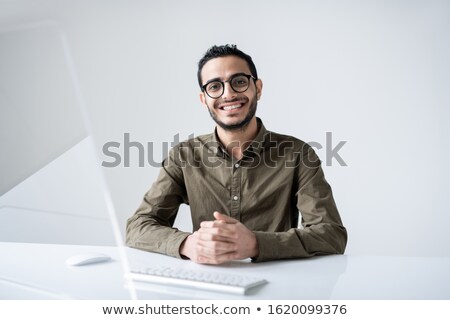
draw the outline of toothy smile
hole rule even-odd
[[[241,107],[243,105],[241,104],[237,104],[233,105],[225,106],[221,107],[221,109],[226,111],[236,109]]]
[[[244,101],[231,101],[233,102],[224,103],[219,106],[220,111],[221,110],[228,111],[237,109],[242,107],[245,103]]]

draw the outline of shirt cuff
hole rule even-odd
[[[184,258],[180,255],[180,247],[183,242],[191,233],[185,232],[180,232],[182,231],[178,232],[169,239],[167,243],[166,250],[166,254],[175,257],[182,259]]]
[[[273,232],[254,231],[258,244],[259,254],[257,257],[251,258],[252,262],[259,262],[272,260],[277,259],[278,253],[277,247],[278,240],[277,233]]]

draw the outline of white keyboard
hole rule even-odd
[[[130,280],[153,283],[157,284],[170,285],[221,292],[239,294],[245,294],[248,289],[267,283],[265,279],[255,277],[232,274],[224,273],[220,273],[206,272],[198,270],[192,270],[180,268],[166,267],[151,267],[139,271],[135,270],[125,274],[125,278]]]

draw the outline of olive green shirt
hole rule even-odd
[[[257,118],[259,130],[257,135],[244,152],[243,159],[237,160],[230,156],[218,140],[217,133],[199,136],[179,144],[172,149],[162,165],[159,176],[145,196],[135,214],[128,220],[126,240],[128,246],[144,250],[180,257],[179,249],[182,243],[189,234],[172,227],[180,204],[189,204],[194,230],[198,230],[202,221],[214,220],[213,212],[218,211],[238,220],[255,233],[259,249],[259,255],[252,260],[256,262],[277,259],[309,257],[314,255],[343,253],[347,242],[347,233],[342,223],[329,185],[325,179],[319,159],[311,146],[296,138],[267,131],[261,121]],[[299,222],[299,211],[302,217]]]

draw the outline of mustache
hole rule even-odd
[[[219,108],[222,104],[228,103],[226,104],[233,103],[246,103],[250,100],[247,98],[242,97],[240,98],[236,98],[229,100],[224,100],[216,101],[215,106],[215,108]]]

